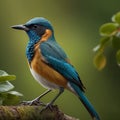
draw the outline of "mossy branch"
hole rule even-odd
[[[32,105],[34,106],[25,105],[21,105],[19,106],[0,106],[0,120],[78,120],[78,119],[71,117],[67,115],[60,111],[58,107],[56,106],[52,106],[52,109],[50,109],[48,108],[41,112],[40,112],[42,108],[42,106]]]

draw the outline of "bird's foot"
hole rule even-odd
[[[45,106],[47,105],[42,102],[36,99],[35,100],[29,101],[23,101],[22,100],[21,105],[31,105],[29,106],[35,105],[37,105],[40,106],[38,105]]]
[[[40,112],[42,112],[47,109],[51,110],[52,112],[53,110],[53,105],[50,103],[47,104],[47,105],[42,108]]]

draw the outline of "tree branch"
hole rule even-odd
[[[78,119],[71,117],[65,114],[59,110],[59,109],[56,105],[52,106],[51,110],[50,108],[45,109],[44,111],[40,112],[43,107],[42,105],[35,105],[31,106],[27,105],[20,105],[18,106],[0,106],[0,120],[78,120]]]

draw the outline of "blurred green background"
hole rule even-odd
[[[100,71],[96,70],[93,64],[93,58],[94,54],[92,50],[98,43],[100,37],[98,31],[99,27],[104,23],[109,22],[112,15],[120,10],[120,0],[73,0],[11,0],[1,0],[0,3],[0,69],[4,70],[10,74],[14,74],[17,76],[17,80],[12,82],[15,86],[15,90],[20,92],[24,94],[23,100],[29,100],[33,99],[42,93],[45,89],[38,84],[34,79],[30,73],[27,63],[25,53],[26,45],[28,42],[28,37],[24,32],[20,31],[15,31],[9,27],[16,24],[21,24],[26,22],[30,19],[37,16],[41,16],[46,18],[50,20],[54,26],[55,34],[57,40],[67,53],[72,62],[80,74],[81,78],[87,89],[86,94],[89,99],[96,109],[100,115],[102,120],[120,120],[120,109],[119,111],[120,103],[120,69],[116,64],[114,51],[110,47],[106,52],[108,60],[107,66],[104,70]],[[65,113],[78,118],[82,120],[89,120],[91,119],[88,113],[79,100],[74,95],[67,91],[66,90],[56,102],[59,106]],[[53,98],[58,91],[54,91],[42,99],[43,101],[48,102]]]

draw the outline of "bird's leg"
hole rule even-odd
[[[53,100],[44,107],[41,111],[41,112],[47,108],[49,107],[52,111],[52,106],[53,104],[60,95],[64,92],[64,88],[61,87],[58,94],[57,94]]]
[[[33,100],[31,101],[38,101],[44,96],[50,92],[51,92],[51,89],[49,89],[43,93],[39,96]]]
[[[49,104],[48,102],[48,105],[52,105],[60,95],[64,92],[64,88],[60,88],[59,92],[55,97]]]
[[[24,101],[20,104],[25,105],[40,105],[47,106],[42,102],[40,102],[40,99],[51,91],[51,89],[50,89],[46,91],[42,94],[36,98],[31,101]]]

